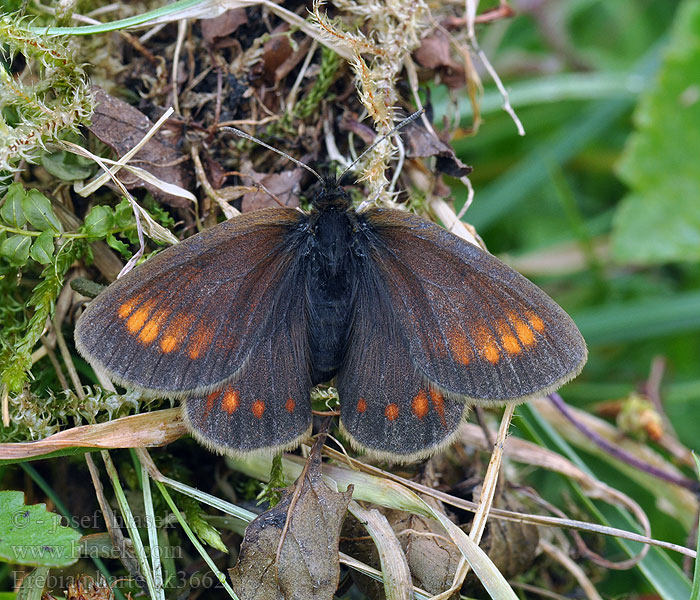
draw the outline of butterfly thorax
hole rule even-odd
[[[354,302],[357,260],[353,252],[354,215],[346,210],[327,205],[310,215],[306,279],[306,289],[309,311],[309,339],[311,354],[312,378],[315,384],[330,380],[336,373],[342,361],[345,351]]]

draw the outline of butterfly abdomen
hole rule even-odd
[[[338,371],[344,356],[353,312],[356,282],[357,258],[352,251],[353,239],[352,215],[344,210],[326,208],[312,215],[310,223],[306,273],[306,290],[309,315],[309,341],[313,383],[329,381]]]

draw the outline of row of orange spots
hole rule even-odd
[[[483,358],[495,365],[501,358],[501,349],[510,355],[516,355],[521,353],[524,347],[530,346],[536,343],[536,339],[533,330],[542,333],[545,329],[545,324],[539,316],[530,311],[525,316],[527,322],[515,313],[508,313],[508,321],[504,320],[497,321],[495,327],[499,341],[486,326],[482,326],[477,329],[475,337],[477,345]]]
[[[422,419],[429,413],[431,403],[442,421],[445,423],[444,414],[444,398],[442,394],[436,390],[432,389],[427,392],[422,388],[413,399],[411,405],[412,411],[417,418]],[[389,403],[386,407],[384,412],[385,416],[389,421],[393,421],[397,419],[399,415],[399,406],[395,403]],[[367,403],[364,398],[360,398],[357,403],[357,412],[364,413],[367,409]]]
[[[171,313],[169,310],[157,310],[153,312],[156,303],[156,299],[148,299],[139,306],[142,296],[136,296],[126,301],[120,305],[117,312],[120,318],[126,319],[126,327],[129,332],[138,336],[139,340],[146,345],[150,344],[157,339],[164,325]],[[179,348],[183,342],[189,337],[189,356],[193,359],[200,357],[211,343],[215,331],[212,326],[200,325],[191,336],[190,332],[194,319],[193,315],[184,315],[175,315],[161,336],[160,349],[165,353],[169,353]]]
[[[218,399],[221,398],[221,409],[231,416],[240,407],[240,392],[232,388],[227,388],[222,394],[221,390],[215,391],[209,394],[206,399],[206,403],[203,418],[206,419],[214,407]],[[255,418],[261,419],[266,409],[265,401],[257,399],[251,404],[251,411]],[[290,397],[285,404],[285,408],[289,413],[293,412],[296,406],[294,399]]]

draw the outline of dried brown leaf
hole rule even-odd
[[[124,154],[135,146],[153,126],[152,121],[136,108],[98,88],[95,93],[96,107],[89,129],[96,137],[109,146],[120,156]],[[149,140],[142,147],[131,162],[135,166],[141,167],[162,181],[187,189],[191,181],[191,172],[181,160],[183,155],[166,136],[162,128]],[[187,207],[190,203],[189,199],[165,193],[156,186],[144,181],[123,169],[117,175],[127,189],[144,187],[157,199],[173,207]]]
[[[109,422],[76,427],[57,433],[37,442],[14,443],[0,444],[0,460],[18,460],[39,456],[67,448],[80,447],[109,449],[114,448],[133,448],[159,446],[172,442],[187,434],[187,429],[181,418],[179,408],[174,408],[120,418]]]
[[[435,30],[431,35],[422,39],[420,47],[415,51],[413,55],[417,63],[426,68],[434,70],[439,74],[442,81],[449,89],[458,89],[465,86],[466,82],[464,66],[458,62],[452,57],[450,41],[447,35],[441,30]]]
[[[464,164],[456,155],[453,149],[420,124],[413,122],[402,129],[401,134],[406,143],[406,157],[411,158],[422,158],[436,156],[436,170],[453,177],[462,177],[468,175],[473,169]]]
[[[299,207],[299,185],[303,171],[299,168],[291,170],[283,171],[279,173],[265,174],[248,171],[247,173],[251,180],[263,186],[278,198],[286,207]],[[272,206],[275,207],[279,205],[264,189],[244,194],[241,205],[241,211],[246,212]]]
[[[352,494],[352,488],[343,493],[332,491],[322,479],[320,453],[312,453],[306,469],[278,505],[257,517],[247,528],[237,564],[229,572],[234,590],[242,598],[253,600],[332,600],[339,580],[339,563],[338,548],[340,531]],[[288,518],[289,521],[279,553],[279,564],[277,558],[280,539]]]
[[[215,44],[219,47],[230,45],[222,39],[229,36],[241,26],[247,24],[248,21],[245,9],[240,7],[228,11],[216,18],[204,19],[200,21],[202,36],[204,40],[210,44]]]

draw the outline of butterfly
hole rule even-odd
[[[356,212],[346,190],[335,178],[323,178],[310,168],[323,183],[308,214],[292,208],[269,208],[245,213],[195,235],[153,257],[113,283],[86,307],[76,326],[75,339],[78,350],[94,368],[116,382],[154,396],[183,399],[183,416],[194,437],[213,451],[240,456],[262,450],[270,452],[295,448],[310,435],[312,422],[310,392],[316,384],[333,381],[340,399],[340,429],[353,447],[391,461],[406,462],[423,458],[451,443],[469,406],[518,402],[553,391],[580,373],[587,358],[586,344],[572,319],[542,290],[489,253],[418,216],[402,210],[376,207]]]

